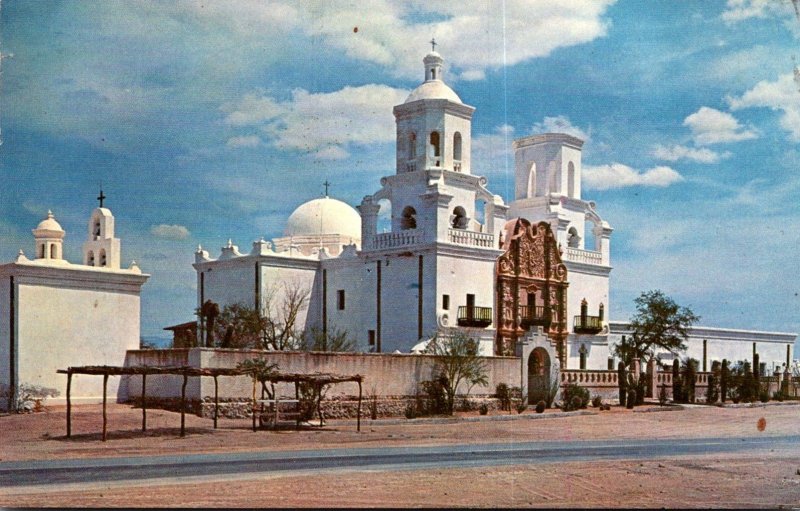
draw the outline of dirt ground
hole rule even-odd
[[[766,452],[755,454],[672,458],[646,461],[610,461],[453,469],[390,471],[368,470],[264,476],[180,484],[172,480],[156,486],[149,482],[145,492],[134,483],[95,486],[81,491],[0,489],[0,506],[162,507],[167,506],[244,507],[386,507],[476,506],[486,507],[800,507],[800,457],[796,453]],[[1,461],[87,457],[365,447],[569,440],[692,438],[711,436],[759,436],[800,434],[800,405],[789,405],[748,408],[695,407],[677,411],[644,413],[615,408],[608,412],[566,417],[559,411],[548,411],[543,419],[441,423],[425,421],[362,421],[362,432],[357,434],[354,421],[333,421],[323,429],[306,431],[251,431],[247,420],[220,420],[220,429],[214,430],[210,420],[187,415],[188,436],[179,438],[180,414],[158,410],[148,411],[148,433],[140,433],[141,411],[125,405],[110,405],[108,442],[100,442],[102,418],[98,404],[73,407],[73,439],[65,439],[65,408],[56,406],[41,414],[0,416],[0,457]]]

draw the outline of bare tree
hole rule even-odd
[[[447,401],[447,407],[449,414],[453,413],[457,389],[462,382],[468,383],[468,392],[476,384],[484,385],[488,384],[486,363],[479,355],[479,343],[462,331],[456,330],[451,332],[438,332],[436,336],[430,340],[424,352],[436,358],[436,369],[443,383]]]
[[[300,349],[303,331],[302,325],[297,325],[297,319],[301,312],[307,309],[311,290],[297,282],[284,282],[265,289],[263,307],[261,312],[262,328],[261,337],[263,349],[280,350],[287,350]]]

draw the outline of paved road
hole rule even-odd
[[[627,459],[632,460],[653,459],[695,454],[744,454],[772,449],[780,453],[800,456],[800,435],[739,438],[664,439],[649,441],[629,440],[550,442],[529,442],[475,445],[471,444],[428,447],[336,449],[272,452],[206,454],[175,456],[100,458],[84,459],[14,462],[0,462],[0,488],[20,490],[24,487],[74,485],[160,479],[176,480],[200,477],[246,478],[264,474],[282,474],[328,470],[397,470],[530,464]]]

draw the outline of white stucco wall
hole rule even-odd
[[[39,284],[26,284],[22,278],[18,286],[17,330],[18,334],[18,383],[38,385],[59,390],[61,396],[47,401],[53,403],[66,402],[66,376],[55,372],[70,366],[95,365],[122,365],[127,350],[138,348],[140,339],[140,300],[137,293],[70,288],[63,287],[63,283]],[[72,395],[75,402],[96,402],[102,399],[102,377],[74,375],[72,385]],[[107,395],[113,400],[117,392],[118,379],[110,378]]]

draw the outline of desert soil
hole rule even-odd
[[[687,456],[645,461],[602,461],[472,468],[392,471],[369,470],[281,475],[252,474],[241,478],[188,483],[168,479],[156,485],[148,481],[146,491],[135,483],[96,485],[81,490],[0,488],[0,506],[162,507],[179,506],[229,507],[386,507],[476,506],[481,507],[800,507],[800,458],[799,454],[766,451],[744,455]],[[210,420],[186,415],[187,437],[179,438],[180,414],[159,410],[148,410],[148,433],[140,432],[141,410],[118,404],[108,406],[108,442],[100,442],[102,417],[99,405],[73,406],[73,439],[65,439],[65,408],[55,406],[40,414],[0,416],[0,461],[227,452],[480,443],[622,439],[657,441],[664,438],[747,437],[800,434],[800,405],[735,408],[694,407],[678,411],[642,413],[617,408],[589,415],[563,417],[559,411],[548,411],[543,419],[439,423],[424,420],[362,421],[362,433],[356,432],[355,421],[333,421],[321,430],[250,431],[248,420],[220,420],[220,429],[212,429]]]

